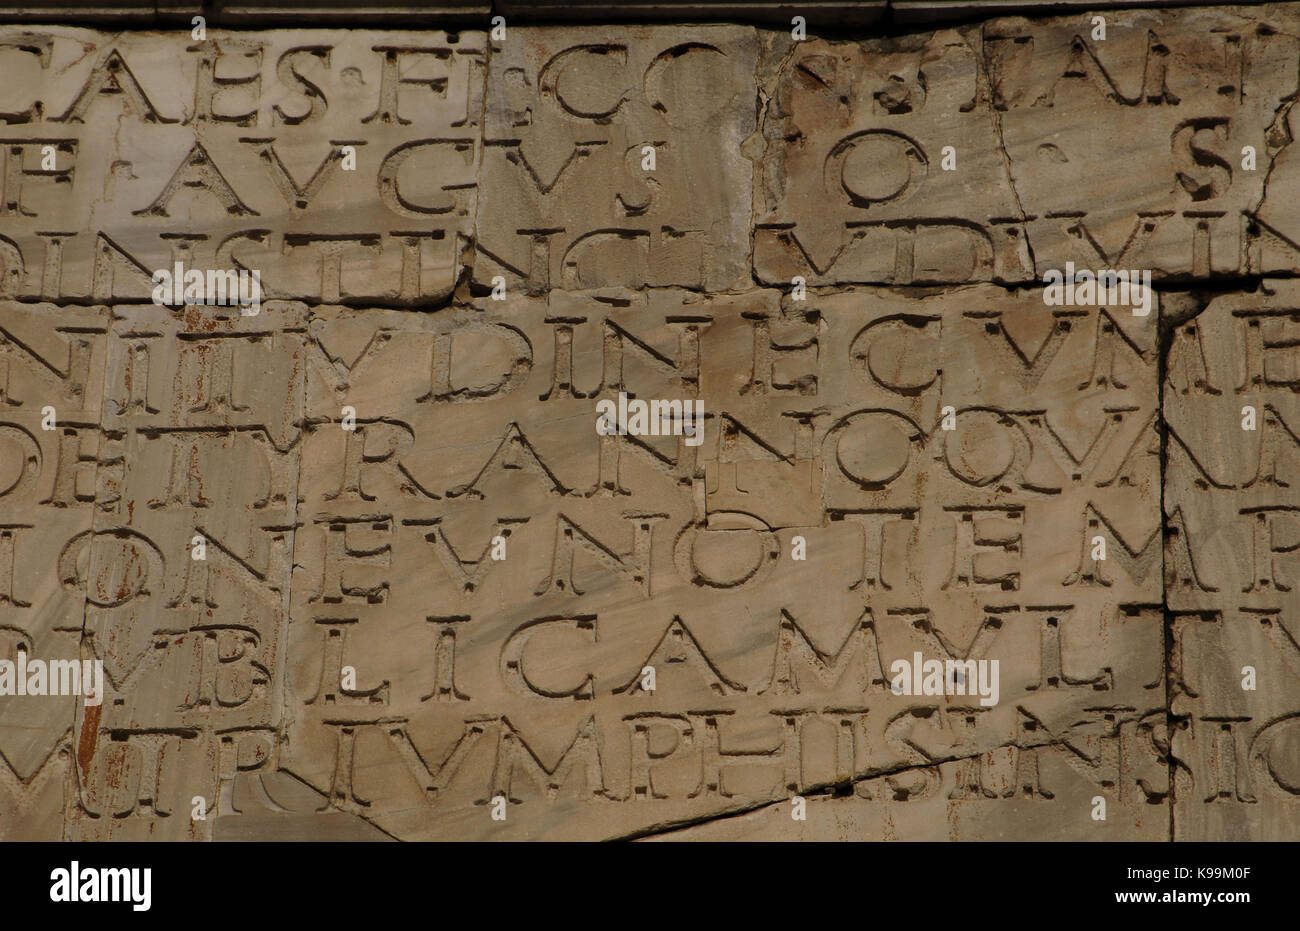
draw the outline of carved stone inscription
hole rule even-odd
[[[1109,10],[1103,38],[1085,15],[1051,20],[997,19],[972,27],[860,42],[774,40],[762,72],[769,103],[761,122],[765,145],[755,216],[755,273],[765,283],[784,283],[797,274],[820,283],[874,282],[904,285],[966,281],[1029,282],[1071,261],[1083,267],[1146,268],[1162,279],[1296,270],[1300,235],[1286,193],[1296,182],[1290,116],[1297,89],[1300,46],[1295,11],[1280,7],[1269,10]]]
[[[0,839],[404,839],[1285,839],[1300,824],[1297,469],[1300,301],[1291,124],[1300,46],[1294,13],[1211,9],[1114,12],[1101,39],[1086,18],[1007,19],[851,42],[734,25],[514,27],[504,33],[303,29],[112,34],[59,25],[0,28]]]
[[[474,277],[481,286],[500,274],[511,286],[537,293],[553,288],[568,290],[618,285],[629,287],[674,286],[720,291],[748,284],[751,163],[741,148],[755,127],[754,72],[757,47],[754,29],[735,27],[585,29],[576,44],[571,28],[527,29],[525,41],[505,41],[492,46],[486,109],[478,223],[479,235]]]
[[[76,28],[33,28],[0,32],[0,71],[7,79],[0,95],[3,195],[0,206],[0,295],[61,301],[150,300],[153,270],[175,266],[259,269],[268,296],[319,302],[378,302],[396,307],[435,304],[447,299],[460,273],[474,223],[486,54],[484,34],[347,32],[307,30],[210,34],[201,42],[184,33],[111,35]]]
[[[1297,417],[1294,335],[1299,320],[1300,291],[1289,281],[1265,281],[1255,293],[1219,297],[1172,328],[1164,388],[1167,449],[1165,488],[1167,601],[1171,625],[1169,670],[1175,729],[1171,739],[1180,783],[1175,814],[1176,839],[1281,839],[1291,835],[1286,814],[1296,802],[1300,659],[1296,636],[1300,601],[1295,580],[1297,544]]]

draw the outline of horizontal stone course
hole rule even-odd
[[[407,0],[317,0],[303,4],[278,0],[205,0],[196,4],[167,0],[144,3],[99,0],[71,3],[61,0],[31,0],[25,3],[0,3],[0,22],[79,22],[112,24],[181,24],[200,14],[211,24],[243,27],[337,25],[361,22],[372,25],[483,27],[493,14],[518,19],[525,23],[622,21],[667,22],[709,21],[785,24],[797,15],[816,25],[881,28],[1012,15],[1036,16],[1122,9],[1221,5],[1211,0],[805,0],[621,0],[599,3],[583,0],[452,0],[432,4]],[[1267,3],[1271,0],[1240,0],[1239,6]]]

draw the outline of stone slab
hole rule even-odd
[[[333,302],[377,301],[398,307],[444,302],[461,274],[463,253],[472,236],[485,54],[483,33],[340,31],[208,32],[198,41],[187,27],[167,32],[104,33],[61,26],[0,27],[0,66],[10,78],[0,96],[0,148],[5,157],[0,239],[5,296],[73,302],[150,301],[155,270],[175,267],[257,269],[267,297]]]

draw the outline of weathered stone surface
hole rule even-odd
[[[1174,821],[1177,840],[1280,839],[1292,836],[1297,772],[1297,713],[1300,709],[1300,661],[1295,640],[1300,603],[1296,577],[1298,486],[1296,424],[1299,420],[1295,342],[1300,292],[1291,281],[1264,281],[1256,292],[1215,298],[1202,312],[1179,323],[1171,338],[1164,395],[1168,453],[1165,485],[1167,601],[1171,615],[1171,711],[1179,724],[1172,741],[1181,781]]]
[[[482,28],[492,13],[527,22],[586,22],[611,20],[691,22],[728,20],[785,25],[796,15],[817,26],[891,24],[908,25],[1006,15],[1040,15],[1067,12],[1087,13],[1118,8],[1216,5],[1213,0],[643,0],[620,0],[614,3],[579,0],[449,0],[437,4],[414,0],[315,0],[309,5],[283,0],[209,0],[203,8],[213,25],[292,26],[308,22],[334,25],[370,21],[404,25],[454,24]],[[0,18],[14,22],[156,22],[166,24],[188,23],[198,7],[175,0],[156,0],[152,3],[123,3],[110,0],[28,0],[24,4],[0,3]],[[1267,5],[1271,0],[1239,0],[1238,5]]]
[[[436,3],[383,0],[364,0],[358,3],[347,0],[310,0],[310,5],[279,0],[216,0],[213,11],[216,22],[222,25],[292,26],[308,21],[333,25],[360,23],[380,25],[424,25],[454,23],[486,27],[492,10],[489,0],[446,0]]]
[[[1034,278],[1022,216],[998,139],[996,117],[981,94],[980,39],[952,31],[867,42],[779,41],[766,63],[763,164],[755,203],[754,272],[763,283],[786,286],[797,275],[814,284],[866,282],[907,285],[937,282],[1022,281]],[[950,148],[960,170],[944,171],[940,165]]]
[[[0,461],[4,462],[0,501],[0,659],[15,661],[20,650],[33,657],[73,659],[83,654],[81,639],[86,603],[87,580],[81,552],[92,534],[97,464],[105,451],[100,426],[104,410],[103,388],[108,346],[109,315],[106,308],[61,308],[46,304],[20,305],[0,302]],[[67,775],[75,751],[72,723],[81,697],[9,696],[0,699],[0,837],[7,839],[59,840],[63,829],[61,816],[71,801]]]
[[[784,25],[789,24],[795,15],[802,16],[807,24],[863,26],[875,23],[888,13],[888,4],[883,0],[815,0],[793,3],[788,0],[762,0],[739,2],[722,2],[706,0],[631,0],[617,4],[599,3],[588,0],[569,2],[562,0],[499,0],[493,5],[496,11],[509,17],[521,16],[530,21],[595,21],[612,17],[631,20],[666,20],[676,22],[696,20],[742,20]]]
[[[63,27],[0,31],[0,66],[12,79],[0,95],[0,140],[4,154],[4,196],[0,210],[0,295],[68,301],[150,300],[155,268],[259,268],[267,296],[329,302],[376,301],[402,307],[444,301],[454,286],[473,224],[485,54],[483,33],[435,33],[298,31],[274,33],[208,33],[208,39],[194,42],[189,32],[108,34]],[[344,146],[355,149],[355,173],[346,170]]]
[[[83,0],[77,3],[70,3],[65,0],[33,0],[25,3],[0,5],[0,20],[6,23],[19,22],[60,22],[69,20],[78,21],[110,21],[118,23],[149,23],[158,15],[160,4],[153,2],[119,3],[108,0]]]
[[[230,308],[188,307],[179,316],[163,306],[114,307],[104,385],[106,397],[93,533],[78,552],[90,565],[83,642],[104,661],[106,684],[104,705],[84,708],[77,743],[82,805],[68,826],[72,839],[205,838],[214,823],[184,816],[195,794],[214,801],[213,812],[230,815],[234,776],[272,759],[283,694],[281,638],[287,615],[300,466],[306,315],[304,306],[271,301],[254,317]],[[121,820],[103,816],[139,804],[157,817]]]
[[[678,291],[554,293],[417,318],[396,311],[314,310],[306,438],[294,591],[288,743],[280,764],[330,797],[330,808],[362,815],[396,837],[610,837],[719,814],[856,778],[859,798],[910,799],[914,809],[974,806],[951,830],[963,838],[1060,829],[1040,805],[1072,810],[1085,837],[1091,795],[1114,790],[1109,828],[1124,837],[1160,837],[1163,763],[1149,737],[1163,724],[1154,322],[1096,312],[1045,313],[1038,295],[983,288],[919,298],[880,290],[818,295],[801,304],[770,290],[708,299]],[[1000,704],[934,703],[889,694],[887,669],[919,650],[928,658],[1003,658]],[[708,418],[700,447],[676,438],[597,437],[593,405],[621,390],[643,397],[702,399]],[[1094,533],[1107,534],[1117,568],[1103,568],[1088,556]],[[495,824],[483,810],[497,794],[511,800],[508,821]],[[653,696],[637,687],[645,665],[657,669]],[[956,407],[957,430],[941,429],[944,406]],[[338,687],[344,665],[357,670],[353,689]],[[355,409],[355,431],[340,428],[346,406]],[[492,560],[492,537],[502,537],[506,559]],[[809,556],[791,559],[796,537]]]
[[[1031,220],[1027,225],[1039,276],[1070,261],[1082,267],[1149,268],[1157,279],[1295,270],[1297,257],[1287,233],[1255,219],[1264,202],[1270,159],[1286,145],[1286,129],[1281,124],[1299,87],[1296,65],[1300,50],[1295,19],[1261,14],[1258,10],[1194,9],[1168,12],[1126,11],[1109,15],[1105,42],[1090,41],[1073,19],[1036,27],[1027,42],[1024,21],[993,22],[984,28],[984,47],[994,105],[1019,198]],[[1242,170],[1243,148],[1257,152],[1258,168]],[[1091,179],[1083,192],[1076,184],[1081,176]]]
[[[715,291],[749,284],[750,163],[740,151],[754,127],[754,72],[757,44],[753,28],[709,27],[592,28],[575,43],[570,29],[515,29],[504,44],[492,48],[486,108],[474,280],[485,287],[498,275],[511,287],[529,290],[680,286]]]
[[[20,23],[83,22],[114,27],[126,24],[181,26],[189,29],[195,16],[203,16],[208,25],[261,26],[366,23],[381,25],[421,26],[445,24],[486,27],[493,5],[485,0],[448,0],[436,4],[411,0],[312,0],[311,5],[280,0],[208,0],[202,4],[180,0],[124,3],[107,0],[27,0],[22,4],[0,3],[0,23]]]
[[[1286,839],[1297,822],[1296,484],[1299,293],[1291,108],[1300,86],[1300,20],[1286,7],[1110,9],[1103,40],[1087,13],[984,21],[847,40],[749,24],[509,26],[493,35],[488,4],[440,4],[427,15],[483,14],[475,32],[333,30],[100,32],[68,25],[0,26],[0,801],[3,839],[813,839]],[[9,668],[32,659],[102,661],[102,697],[9,694]],[[1044,285],[1063,267],[1149,272],[1160,288],[1059,302]],[[215,4],[214,22],[269,23],[285,5]],[[176,265],[205,273],[192,295],[155,290]],[[612,433],[602,414],[657,404]],[[521,4],[508,15],[549,17],[548,4]],[[260,300],[237,297],[256,271]],[[327,2],[312,24],[350,9]]]
[[[974,27],[857,42],[777,42],[767,62],[764,163],[756,200],[755,273],[764,283],[785,284],[797,274],[811,282],[912,284],[1035,280],[1071,261],[1079,267],[1149,268],[1157,280],[1296,270],[1299,236],[1283,197],[1265,198],[1265,184],[1292,185],[1289,112],[1298,87],[1296,58],[1300,52],[1294,15],[1215,9],[1112,11],[1102,40],[1082,16],[1040,21],[999,18]],[[1243,168],[1247,145],[1254,154],[1251,169]]]

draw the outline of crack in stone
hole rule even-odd
[[[803,798],[835,799],[845,789],[867,781],[931,769],[940,765],[978,760],[992,750],[981,750],[971,754],[937,757],[925,763],[910,763],[870,770],[844,779],[816,783],[796,793]],[[790,802],[791,796],[763,800],[744,806],[698,817],[665,822],[607,839],[611,841],[641,840],[689,829],[710,823],[727,820]],[[1058,739],[1014,745],[1023,749],[1037,749],[1053,746],[1066,746],[1066,740]]]
[[[978,59],[977,68],[980,84],[979,90],[990,116],[998,149],[1002,159],[1008,186],[1013,197],[1024,232],[1026,249],[1030,263],[1031,276],[1037,277],[1037,262],[1028,227],[1028,216],[1025,210],[1015,181],[1012,162],[1006,147],[1001,117],[993,102],[991,74],[988,70],[988,64],[984,47],[984,26],[979,30],[980,48],[974,51]]]

